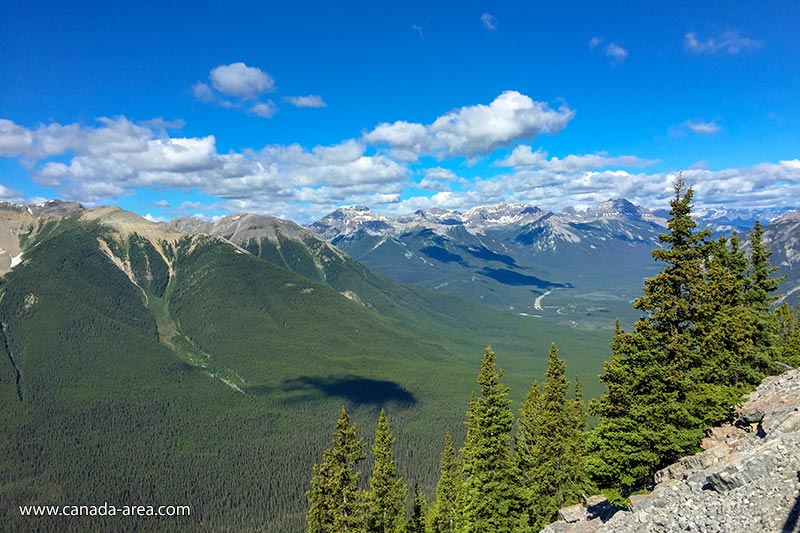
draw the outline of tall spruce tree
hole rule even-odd
[[[795,311],[785,301],[775,312],[778,325],[778,360],[783,363],[796,367],[800,367],[800,304]]]
[[[521,503],[518,486],[519,477],[510,446],[513,421],[507,387],[501,384],[502,369],[495,370],[495,354],[488,346],[485,351],[481,369],[477,381],[481,388],[480,396],[472,401],[467,416],[467,439],[461,453],[463,486],[457,497],[456,531],[464,533],[498,531],[512,531],[519,521]]]
[[[583,463],[585,413],[580,386],[576,382],[575,399],[568,399],[569,383],[566,378],[564,360],[559,357],[554,343],[550,349],[547,370],[541,388],[534,382],[520,410],[517,432],[517,454],[519,467],[528,489],[526,504],[531,527],[537,531],[555,519],[559,508],[565,505],[579,502],[590,489]]]
[[[307,517],[307,532],[312,533],[352,532],[361,530],[359,493],[357,482],[360,473],[355,468],[365,457],[363,450],[363,439],[359,439],[356,425],[352,423],[343,406],[338,417],[331,447],[323,452],[322,463],[314,465],[311,488],[307,495],[310,505]]]
[[[644,294],[633,305],[644,313],[631,332],[624,332],[617,326],[612,344],[612,354],[600,378],[608,389],[600,399],[591,403],[592,412],[600,416],[600,422],[589,438],[588,470],[599,483],[628,490],[640,485],[659,468],[695,451],[706,428],[726,420],[744,393],[752,389],[770,369],[775,355],[776,321],[769,308],[778,281],[770,276],[775,270],[768,264],[769,253],[763,245],[759,223],[751,234],[751,256],[748,260],[739,245],[738,235],[711,241],[709,231],[697,231],[691,216],[692,188],[677,180],[667,233],[660,235],[662,247],[653,251],[653,258],[666,264],[660,273],[645,281]]]
[[[406,533],[425,533],[426,529],[426,522],[425,522],[427,503],[424,496],[421,491],[419,484],[415,483],[413,492],[414,496],[413,501],[411,517],[406,526]]]
[[[783,277],[775,278],[771,276],[779,270],[771,265],[768,259],[773,255],[763,241],[763,227],[757,218],[750,234],[750,274],[747,295],[747,300],[750,305],[759,310],[767,311],[772,303],[777,299],[773,294],[777,289]]]
[[[384,409],[380,413],[375,432],[375,441],[371,451],[375,461],[373,472],[369,480],[369,490],[365,495],[365,523],[367,531],[378,533],[401,533],[405,531],[405,505],[408,493],[408,488],[404,481],[398,476],[393,454],[394,437],[391,432]]]
[[[458,492],[460,488],[459,467],[451,434],[449,427],[445,433],[445,445],[440,457],[440,475],[437,485],[435,499],[427,515],[427,528],[432,533],[451,533],[455,532],[456,512],[456,501]]]
[[[645,281],[644,295],[635,301],[634,306],[645,314],[636,322],[633,332],[625,332],[617,326],[612,344],[612,356],[604,365],[604,372],[599,378],[607,387],[607,392],[591,404],[592,413],[600,416],[600,421],[588,442],[590,455],[587,459],[587,468],[595,479],[605,486],[620,486],[625,490],[633,488],[653,474],[656,469],[695,450],[705,429],[686,401],[694,386],[690,371],[699,363],[693,332],[703,300],[700,286],[704,279],[704,266],[709,253],[709,231],[696,231],[696,225],[691,216],[693,190],[680,179],[675,184],[667,233],[658,236],[663,246],[652,251],[653,258],[666,264],[659,273]]]

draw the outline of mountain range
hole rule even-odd
[[[112,499],[121,505],[162,501],[193,504],[196,511],[187,527],[292,531],[302,529],[306,485],[339,406],[345,405],[367,435],[379,409],[385,407],[398,427],[396,453],[416,455],[404,477],[431,489],[445,425],[460,438],[465,405],[451,399],[468,397],[483,346],[490,343],[500,355],[508,383],[518,395],[543,373],[549,344],[555,340],[571,374],[580,376],[588,397],[600,394],[596,378],[607,355],[613,318],[634,319],[628,301],[640,293],[642,278],[658,270],[649,254],[663,229],[665,213],[645,210],[618,199],[589,210],[549,213],[524,204],[491,206],[458,213],[441,210],[420,211],[407,217],[389,218],[360,207],[342,208],[305,228],[289,221],[252,214],[231,215],[211,222],[190,218],[157,224],[115,207],[85,209],[80,204],[55,201],[37,205],[0,204],[0,424],[0,516],[12,529],[24,527],[15,505]],[[798,212],[773,219],[764,233],[793,297],[797,298]],[[41,527],[119,529],[121,523],[59,518],[58,523],[42,519]],[[122,524],[129,529],[156,530],[161,523],[153,519]],[[730,215],[703,222],[730,225]],[[744,228],[746,217],[732,220]]]
[[[403,475],[429,487],[434,483],[442,428],[449,425],[458,435],[465,406],[451,399],[468,397],[483,346],[490,343],[503,355],[510,383],[522,392],[544,368],[549,342],[556,340],[592,394],[591,383],[607,353],[605,335],[590,331],[567,331],[552,321],[536,321],[390,280],[378,275],[301,227],[266,217],[236,216],[201,227],[191,220],[162,226],[111,206],[87,210],[76,204],[53,202],[40,206],[0,205],[0,226],[7,266],[0,281],[0,439],[0,517],[13,530],[25,527],[16,505],[111,501],[126,505],[181,501],[193,505],[193,521],[186,528],[294,531],[302,529],[309,472],[328,440],[326,430],[343,404],[366,432],[383,406],[397,425],[397,453],[415,453],[419,460]],[[160,521],[148,518],[124,522],[59,517],[40,521],[41,529],[159,529]]]
[[[522,204],[500,204],[473,208],[463,213],[441,209],[420,210],[410,215],[390,218],[361,206],[343,207],[309,225],[309,229],[377,272],[402,282],[416,284],[436,291],[538,317],[549,316],[568,324],[606,327],[618,317],[625,322],[636,320],[629,303],[640,294],[643,279],[652,275],[661,267],[651,260],[651,250],[659,245],[658,234],[665,232],[668,212],[638,207],[623,199],[615,199],[584,210],[569,208],[557,213]],[[778,210],[706,210],[699,211],[698,226],[720,234],[747,233],[757,218],[766,223],[780,220]],[[788,294],[800,281],[791,271],[797,260],[792,254],[789,239],[793,232],[779,224],[769,238],[788,275],[782,290]]]

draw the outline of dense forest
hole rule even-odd
[[[621,505],[629,495],[652,488],[654,473],[679,458],[699,451],[699,443],[707,428],[731,419],[736,406],[764,377],[789,366],[800,366],[800,312],[783,305],[773,311],[778,283],[758,220],[750,234],[747,254],[738,236],[712,238],[710,230],[699,231],[691,215],[692,188],[677,180],[668,226],[652,256],[664,266],[659,273],[645,281],[643,295],[633,303],[642,316],[628,332],[617,325],[611,345],[612,353],[599,379],[607,391],[586,405],[578,378],[572,387],[566,376],[566,366],[553,343],[542,383],[534,380],[514,419],[508,387],[501,383],[503,370],[497,368],[495,353],[487,347],[477,379],[479,390],[470,398],[466,414],[466,436],[458,452],[449,428],[442,428],[444,439],[438,483],[431,502],[399,476],[392,447],[394,441],[385,411],[380,412],[370,456],[371,475],[365,485],[360,479],[366,456],[365,441],[343,407],[340,412],[331,444],[313,470],[306,527],[310,533],[341,531],[430,532],[538,531],[557,517],[557,510],[601,491]],[[587,430],[587,415],[596,417],[596,426]]]

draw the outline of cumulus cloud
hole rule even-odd
[[[593,49],[600,45],[604,40],[604,38],[603,37],[595,36],[589,42],[589,46],[592,50]]]
[[[376,145],[388,145],[392,150],[392,155],[402,159],[412,160],[421,155],[456,156],[474,157],[486,154],[517,140],[534,137],[543,133],[553,134],[562,130],[574,115],[574,111],[564,105],[555,110],[546,103],[534,101],[529,97],[516,91],[505,91],[488,105],[466,106],[442,115],[429,125],[401,121],[380,124],[363,137],[368,143]]]
[[[33,136],[31,132],[9,120],[5,119],[0,119],[0,156],[17,156],[25,153],[29,151],[33,143]]]
[[[684,124],[687,128],[695,133],[700,134],[715,134],[723,129],[713,121],[708,122],[704,121],[699,121],[687,120]]]
[[[271,100],[263,101],[258,100],[266,93],[274,92],[276,88],[274,80],[269,74],[258,68],[249,66],[241,62],[237,62],[226,65],[219,65],[211,70],[208,77],[209,82],[197,82],[192,87],[192,95],[200,102],[217,105],[224,108],[244,110],[251,114],[265,118],[270,118],[277,113],[277,107]]]
[[[480,19],[483,24],[488,30],[495,31],[499,28],[499,22],[497,18],[493,15],[487,12],[486,12],[481,15]]]
[[[377,202],[396,201],[410,173],[405,165],[384,155],[366,155],[366,146],[360,140],[348,140],[338,144],[307,149],[298,145],[271,145],[259,150],[223,153],[217,150],[215,137],[168,137],[162,128],[149,128],[123,118],[102,120],[98,126],[49,124],[30,130],[9,121],[1,122],[3,145],[11,156],[31,158],[32,176],[38,184],[55,188],[61,197],[93,204],[132,194],[138,189],[198,191],[225,201],[257,201],[263,206],[309,204],[309,212],[322,206],[327,209],[351,197]],[[17,197],[16,193],[3,190],[2,195]],[[169,207],[164,200],[154,205]]]
[[[285,101],[298,108],[322,108],[327,107],[327,103],[318,95],[308,95],[304,96],[290,96],[285,98]]]
[[[701,39],[695,33],[691,32],[685,34],[684,43],[684,48],[688,51],[699,54],[704,53],[725,53],[731,55],[735,55],[745,51],[755,50],[761,48],[764,44],[760,41],[742,36],[736,31],[729,31],[723,33],[716,37],[710,37],[706,39]]]
[[[465,183],[466,181],[459,177],[450,169],[439,167],[435,167],[426,169],[424,177],[414,186],[417,188],[435,191],[445,191],[450,189],[451,185],[455,182]]]
[[[548,153],[541,149],[534,151],[531,146],[518,145],[508,157],[498,162],[497,166],[514,167],[529,167],[557,172],[575,172],[615,166],[624,167],[634,167],[645,166],[656,162],[629,155],[610,157],[605,153],[578,155],[568,155],[562,159],[556,157],[548,158]]]
[[[152,136],[152,129],[133,123],[124,117],[114,118],[101,117],[97,120],[102,126],[95,128],[85,127],[77,123],[66,125],[55,123],[41,125],[34,129],[27,129],[5,119],[0,119],[0,155],[11,157],[23,157],[32,160],[69,153],[90,153],[96,155],[101,155],[112,152],[126,152],[139,150],[146,145],[148,138]]]
[[[192,87],[192,92],[195,98],[200,101],[206,103],[210,103],[215,100],[215,96],[214,92],[208,84],[201,82],[196,82]]]
[[[209,79],[213,87],[222,94],[233,97],[251,99],[267,92],[273,92],[275,88],[275,82],[271,76],[257,67],[249,67],[241,61],[226,65],[220,65],[210,70]]]
[[[23,196],[20,192],[13,189],[0,184],[0,201],[10,202],[15,203],[21,203],[23,200]]]
[[[274,116],[278,111],[277,106],[270,99],[269,101],[256,104],[251,107],[249,111],[251,113],[264,118],[270,118]]]

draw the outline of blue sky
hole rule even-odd
[[[696,186],[696,205],[735,207],[798,206],[800,183],[800,6],[792,2],[458,2],[230,2],[226,4],[71,2],[60,7],[23,1],[8,4],[0,21],[0,199],[19,202],[58,197],[93,205],[112,204],[160,219],[195,213],[207,217],[247,210],[308,222],[343,204],[365,204],[390,214],[437,206],[458,210],[501,201],[530,203],[553,210],[622,196],[648,207],[664,207],[677,170]]]

